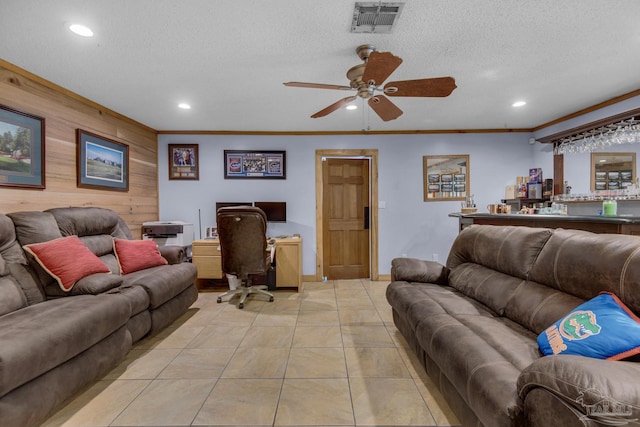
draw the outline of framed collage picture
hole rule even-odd
[[[286,179],[286,151],[250,151],[224,150],[224,179]]]
[[[424,201],[464,200],[469,193],[469,155],[439,155],[437,156],[423,156],[423,175]]]

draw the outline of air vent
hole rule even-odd
[[[353,15],[351,30],[352,33],[390,33],[405,3],[360,2],[356,2]]]

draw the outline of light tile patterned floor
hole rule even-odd
[[[276,300],[271,303],[256,298],[247,302],[243,311],[236,308],[237,300],[217,304],[216,299],[220,292],[202,291],[192,309],[159,335],[138,342],[127,358],[116,368],[76,397],[44,423],[44,427],[144,426],[451,426],[459,423],[394,326],[385,294],[387,282],[374,282],[367,280],[347,280],[304,284],[302,292],[276,291]]]

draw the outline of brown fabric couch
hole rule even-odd
[[[113,238],[131,238],[130,232],[121,218],[112,210],[90,207],[86,208],[59,208],[41,212],[20,212],[7,215],[0,214],[0,419],[3,426],[34,426],[80,389],[107,372],[125,357],[135,342],[162,329],[182,315],[197,298],[198,292],[195,286],[196,270],[191,263],[182,263],[182,248],[167,248],[161,253],[170,263],[121,276],[117,259],[113,252]],[[42,242],[75,234],[111,269],[111,274],[97,273],[79,280],[70,292],[64,293],[50,275],[22,249],[23,245]]]
[[[498,427],[503,426],[600,426],[603,419],[634,425],[640,417],[640,364],[630,361],[608,361],[568,355],[540,356],[536,339],[538,334],[580,304],[604,291],[615,293],[634,313],[640,313],[640,237],[598,234],[574,230],[532,228],[526,227],[475,225],[464,229],[455,240],[445,266],[430,261],[402,258],[392,260],[392,281],[387,289],[387,298],[392,307],[394,323],[417,355],[429,376],[433,379],[464,426]]]

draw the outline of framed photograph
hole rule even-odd
[[[438,174],[429,174],[428,177],[428,182],[431,183],[439,183],[440,181],[440,175]]]
[[[129,159],[128,146],[123,144],[77,128],[76,136],[77,140],[77,187],[106,190],[127,192],[129,188],[128,180],[129,166]]]
[[[199,163],[198,144],[169,144],[168,147],[169,171],[169,180],[199,180]]]
[[[617,190],[622,189],[632,184],[636,179],[636,152],[599,152],[597,153],[591,153],[591,191],[604,190]]]
[[[45,189],[45,122],[44,118],[22,112],[0,104],[0,186],[33,189]]]
[[[244,179],[250,178],[257,179],[286,179],[286,151],[250,151],[224,150],[224,163],[225,179],[233,179],[237,178]]]
[[[423,193],[424,201],[433,201],[464,200],[470,193],[469,170],[469,155],[437,155],[435,156],[423,156]],[[439,177],[439,181],[435,181],[432,177]],[[439,188],[435,182],[440,182]]]

